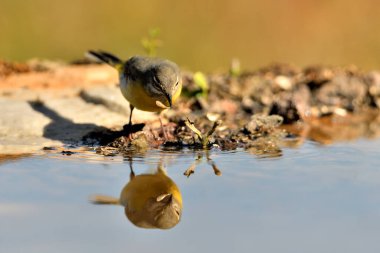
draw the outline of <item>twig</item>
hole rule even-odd
[[[193,122],[191,122],[187,117],[187,120],[185,122],[186,126],[196,134],[200,140],[203,148],[205,148],[207,147],[209,143],[209,139],[211,135],[215,132],[216,128],[221,124],[221,120],[215,121],[213,126],[206,134],[202,135],[202,134],[195,126]]]
[[[196,134],[201,141],[203,140],[203,137],[200,131],[194,126],[193,122],[191,122],[187,117],[187,120],[185,122],[186,126]]]

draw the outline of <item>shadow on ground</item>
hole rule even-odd
[[[127,125],[121,130],[113,130],[105,127],[90,123],[83,123],[81,124],[75,123],[71,120],[61,116],[56,112],[39,101],[28,101],[29,105],[36,111],[49,118],[52,121],[44,127],[43,133],[43,137],[54,140],[58,140],[65,144],[80,144],[91,145],[96,144],[105,145],[122,136],[126,136],[131,133],[141,131],[145,124],[137,124],[130,127]]]

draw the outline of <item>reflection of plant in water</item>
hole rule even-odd
[[[208,149],[202,151],[197,154],[197,158],[195,160],[190,166],[184,173],[185,176],[190,177],[191,174],[194,174],[196,168],[202,161],[205,154],[206,156],[207,162],[213,169],[215,175],[220,176],[222,175],[222,173],[218,168],[214,161],[210,158],[210,154]]]

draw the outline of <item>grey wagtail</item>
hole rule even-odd
[[[135,176],[132,167],[131,168],[130,181],[126,184],[121,193],[119,198],[101,195],[91,196],[90,201],[95,204],[116,205],[124,206],[125,210],[125,214],[130,221],[135,225],[142,228],[149,228],[168,229],[173,227],[179,223],[181,218],[183,206],[181,193],[174,181],[167,176],[163,167],[159,165],[156,171],[151,174],[142,174]]]
[[[180,95],[182,87],[182,83],[180,71],[176,64],[168,60],[141,56],[136,56],[132,57],[126,61],[123,61],[117,57],[109,53],[102,51],[97,51],[89,50],[88,55],[108,64],[115,68],[119,72],[120,88],[123,95],[130,103],[130,110],[129,125],[132,125],[132,113],[134,108],[135,108],[145,111],[160,112],[171,107],[174,102]]]

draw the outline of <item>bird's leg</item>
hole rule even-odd
[[[132,115],[134,108],[135,107],[131,104],[129,105],[130,107],[130,112],[128,125],[125,125],[124,127],[124,131],[127,132],[128,132],[128,137],[124,137],[124,140],[127,141],[131,141],[133,137],[132,134]]]
[[[134,107],[131,103],[130,105],[130,110],[129,121],[128,126],[131,127],[132,125],[132,115],[134,108]]]
[[[132,180],[135,176],[135,175],[132,164],[133,164],[132,157],[130,157],[129,160],[130,174],[130,180]]]
[[[168,136],[166,130],[163,125],[161,118],[161,114],[159,117],[159,119],[160,123],[162,132],[163,132],[164,138],[166,143],[168,140]]]

